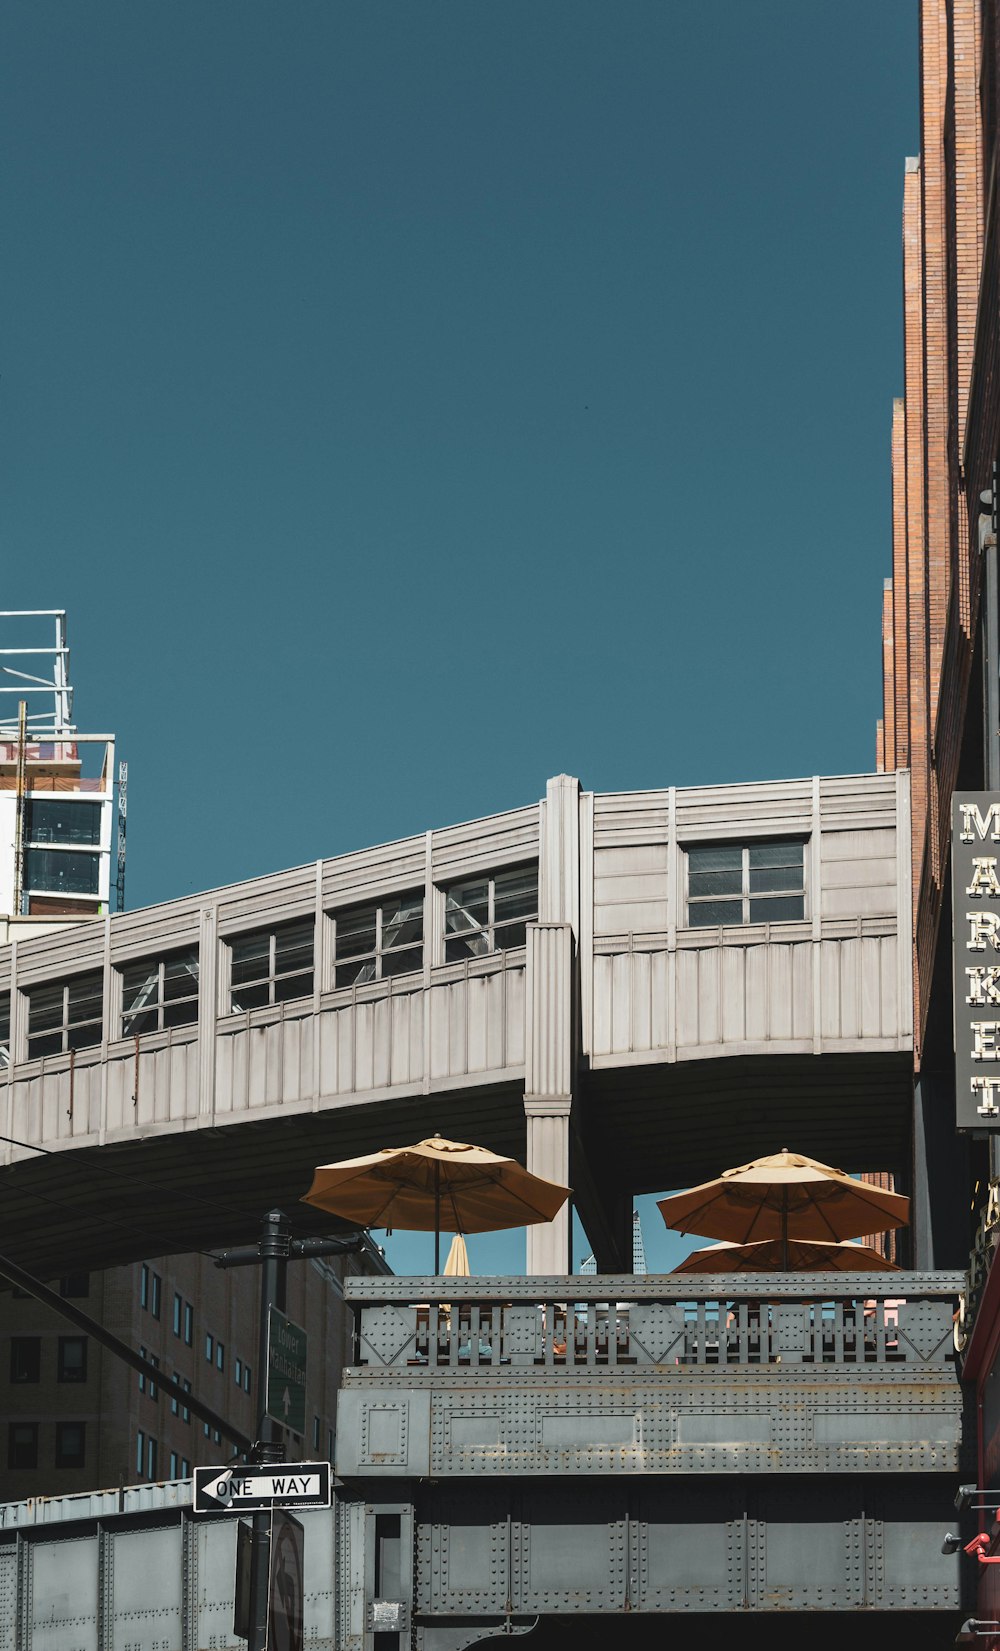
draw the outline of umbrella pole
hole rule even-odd
[[[440,1166],[436,1161],[434,1166],[435,1184],[435,1235],[434,1258],[434,1270],[435,1276],[439,1276],[440,1272]]]
[[[787,1272],[789,1268],[788,1233],[788,1194],[787,1189],[783,1189],[782,1198],[782,1269]]]

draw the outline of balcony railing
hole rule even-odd
[[[952,1333],[955,1302],[962,1281],[956,1274],[763,1275],[633,1278],[351,1280],[344,1286],[356,1316],[355,1365],[383,1371],[388,1367],[449,1372],[581,1371],[648,1366],[694,1369],[773,1366],[783,1364],[928,1368],[946,1364],[954,1357]]]

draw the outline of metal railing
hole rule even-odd
[[[415,1370],[523,1372],[528,1369],[562,1371],[656,1366],[691,1369],[791,1365],[942,1367],[954,1357],[952,1334],[955,1306],[962,1279],[957,1275],[900,1273],[891,1275],[744,1275],[740,1277],[597,1278],[360,1280],[346,1282],[346,1294],[355,1312],[355,1365],[378,1369],[407,1367]]]

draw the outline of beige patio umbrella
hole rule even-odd
[[[434,1136],[410,1146],[386,1149],[356,1158],[318,1167],[304,1201],[362,1225],[435,1232],[435,1273],[439,1273],[441,1228],[457,1233],[493,1231],[552,1220],[572,1190],[532,1174],[515,1160],[479,1147]]]
[[[837,1169],[787,1149],[726,1171],[719,1178],[657,1202],[667,1227],[744,1244],[777,1238],[787,1258],[789,1240],[806,1239],[834,1242],[908,1224],[909,1199],[853,1179]]]
[[[467,1247],[464,1236],[460,1233],[456,1233],[453,1238],[444,1266],[443,1277],[468,1277],[471,1272]]]
[[[873,1248],[850,1243],[827,1243],[809,1240],[788,1239],[787,1261],[784,1265],[781,1240],[772,1239],[744,1245],[724,1241],[718,1244],[695,1250],[674,1268],[675,1272],[714,1274],[733,1271],[758,1272],[785,1270],[800,1272],[899,1271],[898,1267]]]

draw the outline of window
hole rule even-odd
[[[181,1331],[182,1308],[183,1304],[181,1295],[175,1292],[173,1304],[173,1317],[172,1324],[173,1334],[179,1338]]]
[[[122,1036],[126,1037],[197,1023],[199,967],[197,948],[189,948],[160,958],[129,965],[121,970],[123,991]]]
[[[85,1461],[86,1424],[82,1421],[63,1421],[56,1424],[56,1438],[55,1467],[60,1468],[84,1468]]]
[[[158,1397],[158,1386],[154,1378],[140,1371],[138,1375],[138,1385],[140,1393],[147,1392],[150,1399],[155,1401]],[[155,1369],[160,1368],[160,1360],[158,1356],[150,1355],[144,1346],[140,1346],[139,1352],[142,1358]]]
[[[697,927],[803,919],[804,913],[804,862],[802,841],[767,841],[741,845],[721,844],[687,849],[689,927]]]
[[[175,1395],[171,1400],[171,1414],[180,1416],[183,1422],[190,1423],[190,1409],[182,1405]],[[192,1389],[191,1381],[182,1377],[176,1369],[173,1374],[174,1381],[181,1384],[186,1393],[190,1393]]]
[[[159,1274],[151,1273],[150,1308],[153,1317],[159,1321],[161,1314],[162,1281]]]
[[[243,1378],[243,1386],[244,1390],[248,1395],[251,1391],[252,1379],[252,1373],[250,1365],[244,1365]]]
[[[538,904],[537,867],[533,864],[448,886],[446,890],[445,943],[445,960],[449,962],[523,946],[526,939],[526,923],[537,918]]]
[[[242,1362],[240,1358],[236,1357],[234,1365],[234,1379],[237,1386],[242,1386]]]
[[[29,892],[95,896],[99,895],[100,854],[61,848],[42,848],[27,846],[24,855],[24,887]]]
[[[60,1295],[67,1299],[87,1299],[90,1293],[89,1272],[67,1274],[60,1279]]]
[[[336,958],[335,983],[337,987],[363,983],[421,969],[423,961],[423,891],[412,891],[384,899],[381,903],[336,912]]]
[[[321,1422],[319,1416],[314,1416],[312,1436],[312,1446],[313,1450],[318,1452],[320,1446]]]
[[[59,1336],[57,1378],[60,1383],[72,1383],[85,1382],[87,1378],[88,1352],[88,1340],[86,1336]]]
[[[74,977],[62,984],[39,986],[28,992],[28,1057],[33,1058],[99,1045],[102,1037],[103,978],[100,971]]]
[[[307,921],[259,931],[235,938],[230,942],[231,960],[231,1003],[234,1012],[265,1006],[310,995],[313,990],[313,965],[314,923]]]
[[[191,1476],[191,1467],[189,1459],[182,1457],[180,1465],[180,1477],[187,1478]]]
[[[148,1265],[144,1263],[141,1267],[140,1278],[140,1304],[142,1308],[148,1310],[149,1304],[149,1294],[150,1272]]]
[[[139,1430],[137,1434],[136,1465],[135,1469],[137,1476],[141,1477],[143,1473],[145,1460],[145,1447],[146,1437],[143,1431]]]
[[[193,1307],[191,1303],[186,1301],[184,1305],[183,1335],[186,1345],[193,1346]]]
[[[179,1477],[179,1462],[178,1453],[171,1451],[169,1461],[169,1479],[174,1480]]]
[[[9,1423],[8,1430],[8,1469],[32,1469],[37,1467],[38,1459],[38,1423]]]
[[[205,1342],[205,1357],[208,1362],[212,1363],[214,1359],[214,1339],[211,1333],[206,1333]]]
[[[15,1384],[37,1383],[40,1378],[40,1360],[41,1338],[34,1336],[12,1336],[10,1343],[10,1383]]]
[[[147,1448],[146,1453],[147,1458],[146,1477],[151,1480],[156,1480],[158,1467],[158,1443],[155,1438],[148,1437],[146,1443]]]
[[[218,1371],[224,1371],[225,1367],[225,1348],[221,1341],[216,1343],[216,1363]]]
[[[31,844],[70,846],[100,847],[101,803],[30,798],[26,808],[26,841]]]

